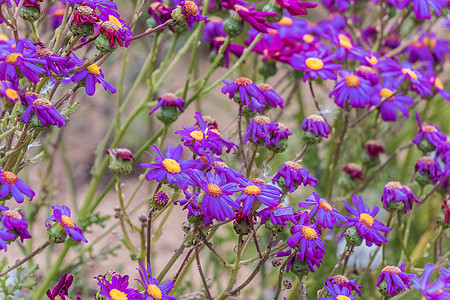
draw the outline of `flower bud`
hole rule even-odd
[[[112,172],[119,176],[126,175],[130,173],[132,169],[132,165],[135,158],[134,157],[130,150],[129,150],[125,148],[116,148],[112,150],[106,150],[106,153],[110,155],[111,159],[110,158],[109,168]]]
[[[235,220],[233,223],[233,227],[234,231],[238,234],[247,235],[250,233],[250,227],[246,218],[245,218],[241,220]]]
[[[111,44],[110,40],[104,33],[100,33],[96,38],[94,42],[96,46],[97,49],[102,52],[113,52],[117,47],[117,43],[114,48],[111,48]]]
[[[22,7],[19,13],[19,16],[28,21],[33,22],[37,20],[41,15],[41,13],[38,7],[32,6],[22,6]]]
[[[279,258],[275,259],[273,259],[272,262],[273,267],[277,268],[279,267],[283,264],[283,260]]]
[[[67,237],[67,235],[63,226],[63,225],[60,224],[62,223],[56,222],[47,228],[47,233],[49,242],[54,243],[64,243]]]
[[[301,260],[293,259],[293,261],[290,268],[290,272],[291,272],[297,275],[300,279],[305,276],[307,276],[310,271],[310,270],[307,263]]]
[[[72,33],[76,36],[86,37],[92,35],[94,32],[94,24],[88,23],[81,24],[81,27],[76,25],[76,23],[71,23],[73,24],[69,27]]]
[[[399,288],[397,286],[397,291],[396,291],[389,296],[389,290],[387,286],[387,283],[383,280],[378,287],[378,292],[379,290],[380,294],[384,296],[384,299],[389,299],[398,294],[399,290],[398,290]]]
[[[435,150],[436,148],[434,145],[425,138],[422,138],[417,147],[421,152],[422,150],[423,155],[425,155]]]
[[[159,210],[163,209],[166,205],[168,203],[169,199],[168,195],[164,192],[162,191],[158,191],[160,192],[157,192],[153,195],[151,205],[154,209]]]
[[[242,19],[236,14],[238,13],[233,13],[233,15],[224,20],[223,24],[223,28],[224,30],[230,38],[233,38],[238,36],[242,34],[244,29],[244,23]]]
[[[278,14],[277,16],[270,16],[266,17],[267,22],[271,23],[278,22],[282,19],[283,15],[283,8],[276,3],[272,1],[269,1],[269,3],[265,5],[262,9],[263,12],[274,12]]]
[[[290,289],[292,288],[292,284],[289,280],[285,279],[283,282],[283,285],[285,289]]]
[[[347,246],[359,246],[361,245],[363,240],[361,236],[355,227],[349,227],[345,232],[345,237],[347,244]]]
[[[258,65],[258,70],[260,74],[266,78],[268,78],[274,76],[277,72],[278,70],[276,65],[276,61],[272,60],[262,60]]]
[[[176,21],[178,25],[183,26],[187,24],[186,19],[186,15],[182,13],[182,9],[181,6],[178,5],[172,12],[171,15],[172,19]]]

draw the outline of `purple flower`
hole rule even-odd
[[[58,28],[61,24],[63,20],[65,11],[65,7],[64,6],[61,6],[57,7],[53,7],[49,9],[50,19],[50,24],[52,28],[53,29],[54,29]]]
[[[388,291],[388,296],[393,296],[405,289],[411,289],[410,280],[412,274],[408,274],[404,272],[405,262],[403,262],[399,267],[393,266],[386,266],[382,271],[378,278],[376,286],[380,286],[384,279],[386,283]]]
[[[202,200],[202,214],[207,217],[221,221],[225,221],[227,218],[231,219],[235,217],[235,213],[232,209],[239,210],[241,206],[229,196],[234,193],[243,190],[236,187],[236,183],[226,183],[217,175],[211,172],[204,174],[200,171],[192,168],[189,173],[190,177],[200,186],[204,193]]]
[[[391,181],[386,184],[383,189],[383,193],[381,199],[385,208],[391,208],[396,210],[395,203],[403,203],[405,215],[410,209],[411,211],[414,201],[420,203],[422,202],[416,198],[412,192],[408,187],[404,186],[398,182]],[[394,206],[390,205],[391,202],[394,202]]]
[[[148,11],[149,14],[151,15],[158,25],[160,25],[171,19],[171,14],[174,8],[168,6],[161,0],[157,0],[150,4]],[[172,31],[174,30],[171,27]],[[163,30],[162,28],[161,31]]]
[[[6,100],[15,103],[19,98],[19,94],[17,90],[13,89],[11,83],[5,81],[1,81],[3,82],[0,82],[0,97],[4,97]]]
[[[219,37],[225,37],[226,33],[223,29],[223,19],[219,17],[213,16],[214,17],[209,17],[204,27],[202,37],[202,41],[209,42],[213,41],[214,38]]]
[[[300,257],[302,261],[308,260],[313,262],[317,261],[321,261],[326,251],[323,242],[320,237],[319,232],[316,227],[316,224],[310,224],[308,220],[308,213],[304,212],[306,213],[302,213],[297,225],[294,225],[292,228],[293,235],[287,240],[287,244],[292,248],[296,248],[300,253]]]
[[[186,16],[186,22],[188,25],[190,30],[192,30],[195,22],[200,22],[207,19],[207,17],[201,15],[198,7],[196,3],[192,1],[182,1],[178,4],[181,8],[181,13]]]
[[[109,90],[112,94],[116,93],[115,87],[104,79],[104,75],[102,71],[98,66],[98,65],[94,63],[83,69],[77,72],[70,77],[73,82],[80,82],[84,83],[85,89],[87,95],[91,96],[95,94],[96,89],[95,87],[96,83],[101,83],[105,90]],[[80,66],[83,64],[81,62]]]
[[[277,182],[284,190],[284,187],[291,193],[297,189],[299,185],[303,184],[304,186],[309,185],[315,187],[318,180],[315,178],[309,175],[309,170],[303,167],[299,164],[293,161],[289,161],[284,163],[280,170],[276,174],[272,180],[273,184]]]
[[[270,218],[270,222],[275,226],[279,225],[283,226],[287,226],[287,221],[291,221],[292,223],[297,224],[297,222],[294,218],[294,208],[290,206],[284,207],[281,203],[279,205],[262,209],[261,211],[257,213],[257,216],[261,217],[261,224],[265,224]]]
[[[230,82],[224,79],[225,86],[220,90],[224,94],[229,94],[229,100],[236,96],[236,99],[240,99],[241,104],[248,106],[252,98],[256,98],[260,103],[264,102],[264,98],[260,89],[253,81],[245,77],[240,77],[236,81]]]
[[[166,93],[157,98],[158,104],[149,111],[149,115],[150,115],[162,106],[176,107],[182,112],[184,112],[184,107],[185,101],[181,98],[171,93]]]
[[[267,146],[270,144],[271,140],[270,132],[278,128],[278,123],[272,123],[268,117],[263,115],[260,115],[253,118],[250,122],[246,129],[246,134],[243,139],[244,143],[248,142],[251,137],[251,142],[258,142],[261,138]]]
[[[82,229],[74,223],[70,217],[71,213],[70,209],[65,205],[61,206],[53,205],[52,207],[53,211],[53,215],[47,219],[45,223],[47,228],[48,227],[52,226],[47,222],[52,221],[57,223],[64,228],[66,234],[74,239],[74,240],[79,241],[88,242],[86,238],[82,234]]]
[[[431,12],[430,7],[433,9],[436,15],[441,16],[441,11],[445,6],[447,1],[445,0],[405,0],[400,4],[400,9],[402,9],[412,2],[413,2],[413,7],[415,15],[416,16],[418,20],[426,19],[430,19],[431,15]]]
[[[100,279],[98,283],[100,289],[99,294],[104,296],[111,300],[123,299],[132,300],[141,300],[142,296],[138,290],[130,288],[128,288],[129,282],[129,276],[113,275],[110,282],[104,278]]]
[[[270,141],[269,146],[272,146],[278,147],[278,143],[281,141],[285,141],[289,138],[288,137],[292,135],[292,131],[291,131],[282,123],[278,123],[277,127],[272,129],[269,133]],[[280,145],[281,149],[284,149],[282,144]],[[272,147],[268,148],[272,150]],[[285,151],[283,150],[280,152]]]
[[[25,100],[27,107],[24,113],[22,114],[21,119],[24,123],[28,123],[33,113],[35,113],[42,125],[46,127],[50,125],[55,125],[59,128],[66,124],[66,120],[58,111],[48,99],[40,98],[36,98],[38,97],[34,94],[30,95],[26,95]]]
[[[183,206],[183,210],[188,209],[188,217],[192,215],[197,216],[200,210],[200,207],[197,200],[199,195],[199,193],[198,192],[194,192],[194,194],[189,193],[187,190],[184,190],[185,199],[181,200],[174,201],[174,204],[178,204],[182,206]]]
[[[335,86],[329,95],[330,99],[334,95],[334,102],[343,109],[348,100],[351,107],[355,107],[364,108],[368,103],[369,98],[372,94],[373,90],[369,81],[345,70],[341,70],[340,75],[342,78]]]
[[[2,211],[1,215],[1,219],[3,223],[3,229],[5,229],[9,232],[13,233],[18,234],[22,243],[24,239],[28,239],[32,237],[28,230],[28,222],[24,219],[24,215],[20,212],[15,210],[9,210],[9,208],[0,206],[0,211]]]
[[[335,6],[337,9],[337,11],[341,13],[345,11],[349,8],[349,1],[356,2],[356,0],[322,0],[322,4],[326,6],[330,11],[335,11]]]
[[[276,0],[276,3],[288,11],[290,15],[296,16],[303,15],[307,15],[307,9],[317,7],[317,3],[298,1],[300,0]]]
[[[157,163],[143,163],[139,166],[142,168],[150,168],[151,170],[145,176],[147,181],[155,180],[160,182],[165,178],[170,185],[175,184],[182,189],[186,189],[190,182],[188,174],[189,169],[195,166],[195,161],[192,159],[181,160],[183,149],[181,145],[179,145],[175,148],[171,146],[167,147],[166,156],[165,158],[157,146],[153,145],[150,147],[156,152],[156,156],[152,155],[151,153],[147,152]]]
[[[6,241],[7,241],[11,240],[15,238],[15,235],[11,233],[6,231],[2,228],[1,230],[0,228],[0,250],[3,249],[6,251],[7,249],[7,245]]]
[[[107,0],[64,0],[61,2],[65,2],[67,1],[71,4],[69,5],[80,4],[85,3],[95,8],[101,6],[103,6],[113,10],[117,10],[117,6],[113,1]]]
[[[17,90],[19,81],[17,72],[18,70],[29,80],[34,83],[39,82],[39,74],[44,74],[45,70],[40,67],[36,65],[37,63],[44,64],[45,62],[44,60],[33,57],[24,52],[25,48],[24,42],[23,40],[19,40],[14,48],[7,51],[3,51],[0,55],[0,80],[7,80],[11,82],[13,86],[13,88]]]
[[[172,281],[168,281],[162,284],[159,284],[159,281],[155,278],[152,277],[152,272],[151,267],[149,263],[147,263],[147,270],[143,263],[139,263],[139,268],[136,268],[140,275],[141,279],[134,279],[140,282],[143,287],[145,291],[144,300],[154,300],[158,299],[163,300],[176,300],[176,297],[166,294],[174,287],[174,283]]]
[[[434,76],[431,78],[431,82],[434,88],[443,98],[449,102],[450,102],[450,92],[444,89],[444,87],[442,82],[439,77]]]
[[[366,53],[363,49],[359,47],[354,45],[350,38],[345,34],[336,34],[336,31],[331,27],[329,31],[325,35],[325,37],[334,43],[337,47],[335,54],[338,61],[342,61],[348,56],[348,60],[357,60],[361,61],[366,55]]]
[[[365,149],[371,160],[374,160],[378,158],[378,157],[381,153],[385,153],[385,149],[384,148],[378,141],[374,140],[369,140],[366,142]]]
[[[232,168],[228,167],[224,162],[216,160],[215,162],[214,160],[214,170],[215,174],[221,177],[222,181],[227,183],[232,182],[239,184],[241,184],[245,179],[244,175],[237,171]]]
[[[309,221],[316,215],[317,222],[324,227],[327,228],[333,229],[336,223],[338,226],[341,222],[345,222],[348,220],[344,216],[340,215],[337,209],[333,208],[327,200],[323,198],[320,198],[318,194],[314,191],[312,196],[307,197],[304,202],[300,202],[299,205],[300,208],[314,206],[309,213]]]
[[[103,9],[111,14],[102,14],[99,18],[103,21],[99,26],[99,30],[100,34],[104,34],[110,42],[110,48],[115,49],[118,43],[122,47],[128,47],[131,41],[131,37],[133,33],[129,27],[126,24],[124,20],[121,20],[118,14],[108,9]]]
[[[362,286],[357,286],[356,283],[357,280],[355,279],[350,280],[346,277],[342,275],[337,275],[327,279],[327,283],[329,282],[330,284],[340,286],[341,290],[345,288],[349,290],[350,292],[355,291],[360,297],[361,295],[361,290],[360,290]]]
[[[376,205],[371,211],[368,205],[364,204],[363,200],[361,196],[353,195],[352,200],[354,208],[349,205],[346,201],[343,201],[346,207],[346,210],[356,217],[347,217],[347,222],[340,226],[345,226],[349,225],[356,228],[361,237],[366,240],[366,245],[370,247],[373,243],[378,246],[380,246],[389,240],[380,232],[388,232],[392,229],[384,226],[380,221],[374,219],[379,210],[379,209]]]
[[[271,24],[266,21],[265,17],[270,17],[277,16],[277,13],[273,12],[262,12],[256,11],[254,7],[244,7],[243,5],[235,4],[232,8],[238,15],[242,20],[250,24],[255,29],[260,32],[264,33],[268,33],[268,28],[274,28]]]
[[[229,66],[230,56],[230,52],[238,57],[241,57],[245,48],[245,46],[238,44],[233,43],[229,43],[226,47],[223,54],[223,58],[225,61],[225,67],[228,68]],[[212,38],[211,42],[210,49],[216,51],[214,52],[219,53],[220,47],[224,44],[225,40],[225,36],[218,36],[213,38]]]
[[[248,181],[248,179],[242,182],[241,185],[243,187],[242,194],[235,200],[238,202],[243,202],[243,206],[242,213],[245,215],[249,215],[252,208],[256,200],[265,205],[269,207],[273,207],[279,204],[282,191],[274,186],[268,185],[261,179],[256,178]]]
[[[259,91],[265,101],[267,107],[267,104],[274,108],[278,107],[283,108],[284,102],[283,98],[277,93],[274,90],[271,86],[265,83],[262,83],[258,85]]]
[[[79,2],[81,4],[74,9],[73,18],[71,23],[71,27],[74,28],[79,27],[80,29],[82,28],[84,24],[89,24],[93,25],[99,22],[98,15],[96,11],[95,13],[95,4],[93,5],[85,1],[79,0],[81,1],[75,0],[78,4]],[[72,1],[73,3],[73,0],[69,0],[69,2]],[[107,2],[111,2],[109,1],[104,1]]]
[[[11,193],[12,197],[18,202],[16,203],[22,203],[24,200],[24,195],[28,197],[32,200],[35,195],[35,193],[24,181],[20,179],[13,173],[9,171],[2,171],[0,168],[0,184],[2,185],[0,191],[0,198],[4,198]]]
[[[356,300],[356,298],[350,293],[353,291],[346,286],[342,286],[339,284],[333,283],[329,281],[328,280],[324,286],[331,296],[316,299],[319,300],[334,300],[339,299],[352,300]]]
[[[328,138],[330,131],[328,124],[327,124],[322,116],[315,114],[313,114],[303,120],[302,125],[302,129],[305,131],[309,131],[313,132],[316,136],[322,136],[326,138]]]
[[[419,159],[415,165],[414,170],[420,174],[427,176],[431,181],[435,184],[443,178],[444,172],[439,164],[436,160],[429,156],[424,156]]]
[[[418,135],[411,141],[415,144],[418,145],[422,144],[424,140],[434,148],[430,150],[431,152],[435,148],[439,148],[445,143],[446,139],[446,135],[442,132],[438,126],[428,122],[424,126],[421,121],[418,113],[416,113],[416,118],[419,126],[419,130]],[[425,151],[428,152],[430,151]]]
[[[46,48],[44,44],[40,43],[39,46],[40,48],[36,50],[36,53],[40,59],[44,60],[45,63],[42,65],[46,72],[49,77],[52,75],[52,72],[58,76],[62,77],[63,76],[68,76],[67,72],[67,68],[70,67],[70,57],[62,57],[57,55],[50,50]]]
[[[306,71],[302,81],[306,82],[310,77],[314,79],[318,79],[319,77],[325,80],[336,80],[337,78],[336,72],[340,70],[341,66],[333,62],[335,55],[333,54],[329,54],[324,50],[319,51],[314,51],[297,54],[292,55],[289,62],[294,69],[299,70]]]
[[[410,278],[411,282],[416,289],[419,290],[426,299],[435,300],[450,299],[450,290],[447,283],[442,276],[437,279],[431,283],[430,278],[435,268],[435,264],[429,263],[424,267],[421,279],[415,274]]]
[[[305,260],[301,259],[301,252],[296,252],[294,256],[288,262],[286,266],[286,271],[289,272],[289,271],[294,272],[299,275],[298,270],[296,270],[296,265],[300,264],[301,265],[307,264],[305,265],[307,265],[310,272],[315,272],[314,266],[316,265],[316,266],[320,267],[320,264],[322,264],[322,260],[320,259],[315,259],[312,257],[311,259],[307,259]],[[281,251],[277,253],[277,257],[282,257],[291,255],[291,254],[293,250],[291,249],[290,249],[286,251]],[[303,276],[303,270],[299,271],[302,273]]]
[[[73,280],[73,275],[69,275],[69,277],[66,272],[61,278],[57,284],[53,289],[53,290],[48,289],[46,292],[47,297],[52,300],[68,299],[68,290],[72,284]],[[81,300],[78,296],[76,300]]]

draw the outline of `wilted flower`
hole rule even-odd
[[[361,290],[360,290],[362,286],[357,286],[356,283],[356,279],[349,280],[348,278],[342,275],[336,275],[332,277],[327,279],[327,283],[328,282],[334,285],[338,285],[341,289],[346,288],[351,292],[354,291],[360,296],[361,296]]]
[[[387,286],[387,294],[384,293],[384,291],[379,291],[386,297],[391,297],[401,292],[402,290],[411,288],[410,281],[412,274],[408,274],[404,272],[405,262],[403,262],[399,267],[393,266],[386,266],[382,271],[378,278],[377,283],[378,288],[384,280]]]
[[[289,161],[284,163],[280,170],[276,174],[272,180],[273,183],[278,183],[283,189],[285,188],[291,193],[297,189],[299,185],[303,184],[304,186],[309,185],[315,187],[318,180],[315,178],[309,175],[309,170],[303,167],[299,164],[293,161]]]
[[[14,210],[10,210],[8,207],[4,207],[0,206],[1,216],[0,214],[0,219],[3,223],[3,229],[5,229],[9,232],[17,234],[20,238],[22,243],[24,239],[28,239],[32,237],[28,230],[28,223],[25,219],[23,214],[19,211]]]

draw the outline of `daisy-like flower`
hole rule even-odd
[[[265,224],[269,219],[273,226],[279,225],[284,227],[288,225],[286,221],[290,221],[294,224],[298,224],[294,217],[294,208],[290,206],[284,207],[281,203],[279,205],[262,209],[261,211],[257,213],[257,216],[261,217],[261,224]]]
[[[227,183],[232,182],[239,184],[244,183],[245,179],[244,175],[230,167],[222,161],[216,160],[214,162],[214,170],[215,174],[221,177],[222,181]]]
[[[240,210],[240,205],[230,197],[233,193],[241,191],[241,188],[237,188],[235,183],[226,183],[222,181],[221,177],[211,172],[204,174],[200,171],[192,168],[189,172],[190,177],[195,181],[198,186],[200,186],[204,193],[202,200],[202,214],[216,220],[223,221],[234,218],[236,216],[233,210]]]
[[[385,226],[379,221],[374,219],[379,210],[379,209],[376,205],[371,211],[368,205],[364,204],[363,200],[361,196],[353,195],[352,200],[354,207],[350,206],[346,201],[343,201],[346,207],[346,210],[356,217],[351,217],[347,216],[347,222],[340,225],[345,226],[349,225],[355,227],[361,237],[366,241],[366,245],[370,247],[373,244],[380,246],[384,243],[388,241],[386,237],[381,233],[389,232],[391,229]]]
[[[316,272],[314,266],[320,267],[320,264],[322,264],[322,260],[313,258],[305,260],[301,259],[301,252],[296,252],[294,256],[290,259],[286,265],[286,271],[291,272],[299,276],[304,276],[308,274],[308,272]],[[283,257],[290,256],[293,250],[294,249],[290,249],[286,251],[281,251],[277,253],[277,257]]]
[[[349,289],[345,286],[341,286],[337,284],[332,283],[328,280],[324,286],[328,292],[331,296],[329,296],[316,299],[319,300],[356,300],[356,298],[351,294],[352,290]]]
[[[166,107],[172,107],[177,108],[182,112],[184,112],[184,107],[185,101],[181,98],[171,93],[166,93],[157,98],[158,104],[149,111],[149,116],[153,113],[159,108],[163,106]]]
[[[329,54],[324,50],[314,51],[297,54],[292,55],[289,62],[294,69],[298,70],[305,71],[303,79],[305,83],[309,78],[316,79],[321,78],[325,80],[336,80],[337,78],[336,72],[340,70],[341,66],[333,62],[333,59],[336,58],[334,54]]]
[[[188,211],[188,218],[192,215],[196,216],[199,214],[200,208],[200,207],[197,200],[199,195],[198,191],[193,194],[186,190],[184,190],[185,199],[174,201],[174,205],[178,204],[181,206],[183,206],[183,210],[187,209]]]
[[[158,280],[152,277],[152,272],[151,267],[149,263],[147,263],[147,267],[146,269],[142,261],[139,265],[139,268],[136,268],[140,275],[141,279],[135,279],[141,283],[145,291],[144,300],[176,300],[176,297],[166,294],[174,287],[174,283],[172,281],[168,281],[162,284],[159,284]]]
[[[422,202],[416,198],[412,193],[410,189],[404,186],[399,182],[390,181],[386,184],[383,189],[383,193],[381,198],[384,207],[388,210],[392,211],[396,211],[404,209],[405,215],[410,209],[411,211],[414,201],[420,203]],[[414,198],[410,196],[412,194]]]
[[[274,186],[268,185],[263,180],[258,178],[253,178],[255,179],[245,181],[241,183],[242,188],[243,186],[242,194],[235,200],[239,202],[243,202],[243,206],[242,213],[245,215],[249,215],[252,208],[256,200],[265,205],[269,207],[273,207],[279,204],[282,192],[281,190]]]
[[[63,228],[66,234],[74,239],[74,240],[79,241],[88,242],[86,238],[82,234],[82,229],[74,223],[70,217],[71,213],[70,209],[65,205],[61,206],[53,205],[52,207],[53,211],[53,215],[47,219],[45,223],[46,227],[53,226],[47,222],[52,221],[54,222]]]
[[[52,290],[48,289],[46,292],[47,297],[52,300],[70,299],[68,297],[68,290],[72,284],[73,282],[73,275],[68,275],[66,272],[61,278],[57,284]],[[81,298],[77,297],[77,300],[81,300]]]
[[[113,275],[110,282],[104,278],[98,282],[100,289],[99,294],[104,296],[110,300],[141,300],[142,296],[138,290],[130,288],[128,288],[129,282],[129,276],[127,275],[123,276],[119,275]]]
[[[420,183],[423,184],[431,183],[435,184],[443,178],[444,172],[439,164],[436,160],[429,156],[424,156],[419,159],[415,165],[414,169],[416,173],[415,179]]]
[[[270,132],[278,128],[278,123],[272,123],[268,117],[263,115],[258,116],[254,117],[247,127],[246,130],[246,134],[243,139],[244,143],[248,142],[251,138],[251,142],[257,143],[261,139],[264,141],[265,145],[269,145],[271,140]]]
[[[211,16],[213,17],[209,17],[205,24],[202,35],[202,41],[208,42],[212,42],[214,38],[219,37],[226,37],[226,33],[223,29],[223,19],[219,17],[215,16]]]
[[[264,12],[256,11],[254,7],[246,7],[242,5],[236,4],[231,8],[238,14],[239,18],[248,23],[256,30],[263,33],[267,33],[269,28],[270,29],[274,27],[266,21],[266,17],[273,17],[277,16],[277,12]]]
[[[24,239],[28,239],[32,237],[28,230],[28,222],[24,219],[24,215],[20,212],[15,210],[11,210],[7,207],[0,206],[1,215],[0,218],[2,220],[4,229],[12,233],[18,234],[22,243]]]
[[[348,221],[347,219],[339,213],[337,209],[333,208],[327,200],[323,198],[320,198],[318,194],[314,190],[313,195],[306,198],[304,202],[300,202],[299,205],[300,208],[314,206],[309,213],[309,218],[310,220],[315,216],[319,224],[326,228],[333,229],[336,223],[339,226],[340,223]]]
[[[310,116],[303,120],[302,124],[302,128],[305,132],[308,131],[313,133],[317,136],[321,136],[327,138],[330,132],[330,130],[328,124],[327,124],[322,116],[315,114],[310,115]]]
[[[20,179],[13,173],[9,171],[2,171],[0,168],[0,184],[2,185],[0,191],[0,198],[4,198],[10,194],[15,199],[17,203],[22,203],[24,200],[24,195],[28,197],[32,200],[35,195],[35,193],[24,181]]]
[[[431,83],[433,87],[443,98],[449,102],[450,102],[450,92],[444,89],[443,83],[442,82],[439,77],[433,76],[431,79]]]
[[[11,83],[5,81],[1,81],[3,82],[0,82],[0,97],[4,97],[6,100],[11,102],[14,103],[19,99],[19,94],[17,90],[13,88],[12,89]]]
[[[70,25],[71,30],[76,34],[84,36],[88,36],[94,32],[94,26],[99,20],[97,12],[95,10],[95,5],[91,5],[87,2],[83,1],[74,10],[72,21]]]
[[[41,59],[31,57],[26,53],[24,52],[25,48],[24,42],[23,40],[19,40],[14,48],[7,51],[3,51],[0,55],[0,80],[8,80],[12,85],[14,89],[18,90],[18,71],[29,80],[34,83],[39,82],[39,74],[44,74],[45,70],[36,65],[39,64],[45,64],[45,61]]]
[[[404,272],[405,262],[403,262],[399,267],[395,266],[386,266],[382,271],[378,278],[376,286],[379,287],[384,280],[387,286],[387,295],[384,296],[391,297],[398,294],[405,289],[411,289],[410,280],[412,274],[408,274]]]
[[[67,72],[67,68],[70,67],[70,57],[62,57],[57,55],[50,50],[46,48],[43,43],[39,43],[39,49],[36,50],[36,54],[37,54],[39,58],[46,62],[42,65],[46,72],[49,77],[52,75],[52,72],[58,76],[62,77],[63,76],[68,76]]]
[[[284,152],[287,147],[287,143],[288,137],[292,135],[294,133],[288,129],[283,123],[278,123],[278,127],[274,128],[269,132],[269,136],[271,137],[269,145],[269,149],[275,152]]]
[[[113,10],[107,8],[99,7],[100,14],[99,18],[102,22],[99,27],[100,34],[104,34],[110,42],[110,48],[113,49],[115,48],[117,43],[122,47],[128,47],[131,41],[131,37],[133,33],[128,25],[127,26],[125,21],[121,19],[119,14]]]
[[[40,98],[36,98],[38,97],[34,94],[30,95],[26,95],[25,100],[27,107],[24,113],[22,114],[21,119],[24,123],[28,123],[33,113],[35,113],[42,125],[46,127],[50,125],[55,125],[59,128],[66,124],[66,120],[58,111],[48,99]]]
[[[355,107],[364,108],[368,103],[368,99],[373,94],[373,90],[369,81],[352,73],[345,70],[341,70],[340,75],[342,78],[335,86],[329,95],[330,99],[334,95],[334,102],[343,109],[348,100],[351,107]]]
[[[413,2],[413,7],[415,15],[416,16],[418,20],[426,19],[430,19],[431,17],[431,12],[430,7],[433,9],[436,15],[441,16],[441,10],[446,6],[447,2],[446,0],[404,0],[400,5],[400,9],[404,8],[412,2]]]
[[[256,98],[260,103],[264,102],[264,97],[260,88],[251,80],[245,77],[240,77],[236,81],[230,82],[224,79],[225,86],[220,90],[224,94],[229,94],[229,99],[235,98],[238,103],[239,101],[243,105],[249,106],[249,104],[252,98]]]
[[[450,288],[448,287],[448,283],[444,280],[444,276],[441,276],[433,282],[430,282],[430,278],[435,268],[435,264],[429,263],[425,265],[422,275],[421,279],[416,275],[411,276],[411,283],[417,290],[421,292],[423,296],[427,299],[433,300],[450,299]]]
[[[7,249],[7,245],[6,241],[7,241],[11,240],[15,238],[15,235],[12,233],[6,231],[2,228],[1,230],[0,228],[0,250],[3,249],[6,251]]]
[[[415,101],[411,97],[404,95],[401,91],[394,96],[394,93],[398,87],[394,85],[394,78],[385,78],[383,85],[379,85],[375,87],[376,92],[373,95],[372,99],[371,104],[375,105],[382,101],[380,107],[380,111],[381,117],[383,121],[397,121],[397,109],[406,117],[404,118],[409,118],[408,106],[413,105]]]
[[[277,93],[274,90],[271,85],[264,83],[262,83],[258,85],[259,89],[259,91],[265,101],[266,105],[270,105],[273,109],[274,108],[278,107],[283,108],[284,102],[283,98]]]
[[[153,145],[150,147],[156,152],[156,156],[152,155],[151,153],[147,152],[157,163],[143,163],[139,166],[142,168],[150,168],[151,170],[145,176],[147,181],[155,180],[161,182],[165,178],[170,185],[175,184],[183,190],[187,188],[190,182],[188,174],[189,169],[195,167],[195,161],[192,159],[181,160],[183,152],[183,148],[180,144],[175,148],[170,145],[167,149],[165,158],[157,146]]]
[[[335,51],[336,59],[339,61],[343,61],[347,56],[348,54],[348,59],[351,60],[362,60],[360,59],[366,56],[366,52],[361,48],[353,44],[351,40],[347,35],[343,34],[337,34],[337,36],[333,36],[330,40],[334,41],[334,42],[337,47]],[[333,31],[332,32],[335,34]]]
[[[359,66],[356,72],[356,75],[361,77],[369,81],[373,87],[374,86],[377,85],[380,81],[380,79],[377,70],[371,67],[363,65]]]
[[[361,296],[361,290],[362,286],[360,286],[356,285],[356,279],[349,280],[348,278],[342,275],[335,275],[334,277],[328,278],[326,282],[328,283],[328,282],[333,285],[338,285],[341,289],[346,288],[351,292],[354,291],[360,296]]]
[[[425,153],[430,152],[438,148],[442,147],[445,143],[446,139],[446,135],[442,132],[438,126],[433,124],[429,122],[422,124],[418,113],[416,113],[416,117],[419,127],[419,131],[417,136],[413,138],[412,142],[417,145],[419,149]]]
[[[83,69],[77,72],[70,77],[73,82],[81,82],[85,87],[86,94],[90,96],[94,95],[96,90],[95,83],[101,83],[105,90],[109,90],[112,94],[116,93],[115,87],[104,79],[104,75],[102,71],[97,64],[94,63]],[[84,63],[82,62],[80,66]]]
[[[285,9],[293,16],[307,15],[307,9],[313,8],[317,7],[317,3],[307,2],[296,0],[276,0],[276,3],[280,6]]]
[[[206,16],[202,16],[196,3],[192,1],[181,1],[178,5],[180,6],[181,10],[181,14],[185,16],[185,21],[188,25],[190,30],[192,30],[194,25],[194,23],[199,22],[200,22],[207,19],[207,17]]]
[[[310,224],[308,220],[308,212],[302,213],[297,225],[294,225],[292,228],[293,235],[287,240],[287,244],[292,248],[298,249],[300,253],[300,257],[303,261],[308,260],[313,261],[322,260],[323,256],[326,251],[323,242],[320,237],[319,232],[316,227],[316,224]]]
[[[284,163],[280,170],[276,174],[272,180],[273,184],[277,183],[283,190],[287,190],[291,193],[297,189],[299,185],[303,184],[304,186],[309,185],[315,187],[318,180],[315,178],[309,175],[309,170],[305,168],[302,168],[302,166],[296,162],[292,161],[287,161],[289,162]]]

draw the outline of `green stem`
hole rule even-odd
[[[249,177],[251,174],[253,164],[257,155],[258,146],[255,143],[254,148],[254,150],[249,163],[248,168],[247,166],[246,178],[250,178]]]
[[[404,255],[409,263],[411,260],[407,252],[407,251],[404,238],[403,226],[402,217],[401,213],[397,213],[398,221],[398,231],[399,241],[401,245],[401,249],[402,249],[398,265],[403,261]]]
[[[235,260],[234,265],[231,271],[230,276],[228,283],[226,287],[218,297],[217,300],[223,300],[227,298],[229,296],[228,293],[232,288],[236,280],[236,277],[240,268],[240,261],[243,248],[243,246],[241,242],[242,240],[242,234],[239,234],[238,238],[238,242],[236,256]]]
[[[0,273],[0,277],[5,275],[11,271],[15,269],[34,257],[35,256],[40,253],[48,246],[51,244],[49,241],[46,241],[46,242],[32,252],[32,253],[21,260],[16,262],[14,265],[8,267],[7,269]]]

